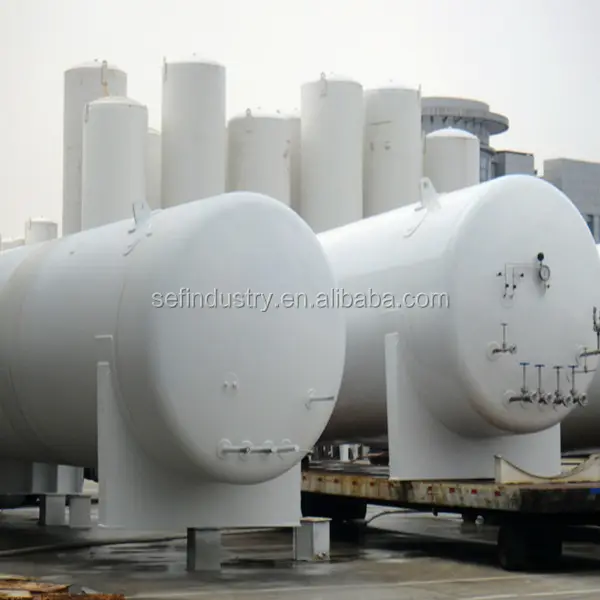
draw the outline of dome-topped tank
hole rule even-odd
[[[424,176],[429,178],[438,192],[445,193],[476,185],[480,182],[480,144],[478,138],[469,132],[453,128],[446,128],[429,133],[425,138],[424,150],[423,171]]]
[[[448,194],[423,198],[427,207],[411,205],[319,235],[343,292],[367,296],[368,308],[346,308],[348,325],[347,358],[340,397],[322,440],[369,441],[387,433],[384,335],[400,331],[409,357],[406,367],[419,400],[433,417],[451,431],[468,439],[540,432],[560,422],[573,410],[585,412],[583,396],[594,374],[577,371],[573,382],[571,371],[584,347],[595,347],[595,334],[592,327],[592,309],[600,296],[600,263],[594,242],[581,215],[565,195],[549,183],[534,177],[520,175],[505,177]]]
[[[315,235],[295,212],[273,199],[250,193],[233,193],[154,212],[147,222],[134,226],[130,219],[43,244],[13,250],[0,257],[0,368],[11,377],[0,379],[0,453],[5,457],[86,466],[97,463],[96,368],[98,350],[95,336],[110,335],[115,343],[114,371],[117,391],[136,438],[143,450],[169,469],[186,473],[196,481],[257,484],[274,478],[296,465],[318,438],[330,417],[341,379],[345,347],[345,329],[342,311],[294,309],[294,297],[314,302],[316,294],[335,286],[331,268]],[[230,448],[249,448],[248,452],[227,453]]]

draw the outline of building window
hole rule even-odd
[[[593,215],[589,214],[584,214],[583,216],[590,230],[595,239],[594,224],[594,219]]]
[[[480,153],[480,182],[488,181],[490,178],[490,164],[491,160],[489,155],[485,153]]]

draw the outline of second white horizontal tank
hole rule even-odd
[[[520,175],[500,178],[477,186],[427,199],[425,209],[417,203],[319,235],[342,291],[348,295],[346,368],[339,400],[322,440],[368,441],[387,434],[384,334],[399,331],[411,354],[408,368],[417,396],[440,423],[459,435],[478,438],[513,433],[533,433],[554,426],[574,410],[584,413],[586,408],[534,400],[530,403],[518,401],[523,382],[522,362],[527,363],[525,386],[533,393],[538,390],[536,365],[541,365],[541,388],[546,394],[556,392],[556,366],[561,366],[560,390],[566,398],[572,386],[569,366],[575,364],[582,348],[596,345],[591,320],[592,308],[600,296],[600,262],[586,223],[569,199],[551,184],[534,177]],[[574,388],[585,393],[593,374],[577,373]],[[357,304],[359,297],[366,297],[367,306]]]

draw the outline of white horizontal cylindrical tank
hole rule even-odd
[[[363,214],[362,190],[363,132],[364,117],[363,89],[360,83],[347,78],[323,73],[320,79],[303,84],[301,90],[301,191],[300,214],[317,233],[362,219]]]
[[[561,425],[561,438],[563,451],[600,448],[600,370],[596,369],[593,373],[593,378],[588,390],[588,404],[583,411],[575,411],[570,414]],[[584,370],[594,368],[594,361],[589,359],[580,363],[580,368]],[[595,341],[589,350],[598,350],[598,345]],[[600,315],[596,315],[599,325],[600,323]],[[579,268],[578,261],[573,266]],[[597,249],[600,256],[600,244]]]
[[[542,364],[542,389],[547,393],[556,391],[556,366],[562,366],[561,389],[567,395],[570,384],[565,379],[569,365],[574,365],[582,348],[596,343],[590,316],[600,293],[600,267],[594,243],[579,212],[562,192],[541,179],[517,174],[437,197],[439,204],[427,210],[411,205],[319,235],[342,290],[358,303],[364,294],[370,305],[347,309],[347,350],[344,377],[336,409],[322,440],[374,441],[387,433],[384,334],[399,331],[411,353],[407,366],[416,394],[436,419],[452,431],[467,438],[542,431],[561,421],[574,407],[508,401],[519,395],[522,384],[522,362],[527,362],[527,386],[533,391],[538,390],[535,364]],[[506,345],[516,345],[516,353],[491,353],[503,340],[502,323],[506,323]],[[576,388],[583,393],[591,381],[592,373],[577,375]],[[541,265],[550,267],[549,289],[543,281],[547,274]]]
[[[25,238],[7,238],[2,240],[2,251],[6,250],[10,250],[25,245]]]
[[[146,200],[145,180],[146,176],[146,150],[148,123],[148,112],[146,107],[132,99],[117,97],[107,97],[91,102],[87,106],[84,118],[83,141],[82,190],[82,230],[101,226],[133,216],[133,204],[142,202]]]
[[[447,128],[432,132],[425,137],[424,160],[423,172],[425,177],[429,178],[438,192],[445,193],[476,185],[480,182],[480,143],[476,136],[466,131],[452,128]]]
[[[36,219],[29,219],[25,225],[25,245],[30,245],[52,240],[57,238],[58,234],[58,225],[56,222],[46,219],[38,218]]]
[[[105,96],[127,96],[127,74],[119,68],[104,61],[95,61],[73,67],[65,72],[64,81],[63,151],[63,201],[62,236],[68,235],[81,231],[81,189],[82,167],[82,139],[84,108],[88,103]]]
[[[300,111],[296,108],[289,116],[291,135],[290,164],[290,207],[300,214],[301,210],[300,204],[301,200],[301,122]]]
[[[368,217],[419,201],[420,195],[420,182],[422,175],[422,147],[421,96],[419,90],[399,85],[391,84],[386,86],[365,91],[364,178],[364,216]]]
[[[226,151],[227,145],[226,122],[226,74],[224,66],[214,62],[193,57],[187,60],[165,62],[163,69],[162,124],[162,204],[163,208],[224,193],[226,185]]]
[[[10,458],[87,466],[96,464],[97,440],[96,391],[97,335],[112,335],[115,341],[114,368],[117,394],[131,420],[132,433],[143,450],[168,468],[188,473],[198,481],[256,483],[274,478],[290,469],[318,439],[332,412],[333,402],[310,402],[310,398],[336,397],[341,379],[345,348],[345,329],[342,311],[278,309],[273,303],[305,294],[313,302],[316,294],[335,285],[331,269],[317,238],[303,220],[284,204],[260,195],[238,192],[154,212],[148,225],[132,234],[130,219],[43,244],[15,250],[0,258],[0,367],[12,377],[0,380],[0,454]],[[224,455],[219,451],[228,440],[233,445],[297,445],[302,451],[279,454]],[[268,308],[259,295],[272,293],[273,302]]]
[[[145,168],[146,176],[145,182],[147,203],[151,210],[161,209],[161,199],[161,136],[160,132],[153,128],[149,128],[146,141],[146,163]]]
[[[286,205],[290,205],[290,167],[291,129],[289,119],[277,112],[269,112],[259,109],[247,109],[244,114],[235,116],[230,119],[228,125],[228,191],[250,191],[264,194],[281,201]]]

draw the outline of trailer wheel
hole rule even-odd
[[[358,498],[346,497],[340,497],[332,495],[307,492],[302,492],[301,499],[301,503],[302,513],[304,517],[319,517],[328,518],[336,522],[358,520],[365,520],[367,509],[367,502]]]
[[[556,567],[562,556],[562,532],[551,525],[528,525],[520,523],[505,523],[499,527],[497,548],[499,563],[504,570],[511,571],[524,571],[532,569],[550,569]]]

